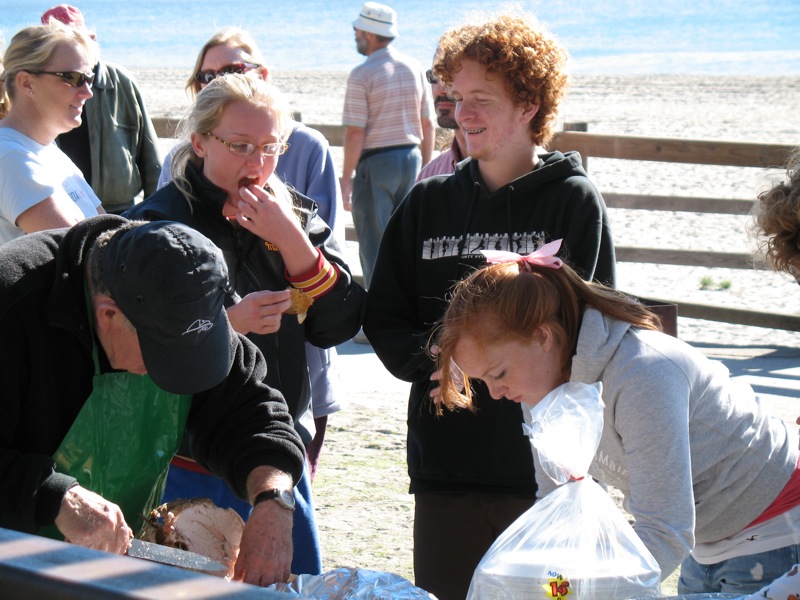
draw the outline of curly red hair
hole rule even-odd
[[[568,54],[552,35],[530,18],[505,15],[485,23],[460,26],[445,32],[439,43],[442,52],[435,62],[434,69],[446,86],[452,84],[453,75],[460,70],[462,61],[473,60],[484,66],[490,72],[500,74],[504,79],[506,87],[517,105],[539,105],[539,110],[529,124],[532,142],[544,146],[552,139],[559,105],[569,85],[569,76],[566,70]]]

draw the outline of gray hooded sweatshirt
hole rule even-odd
[[[626,509],[636,518],[635,530],[659,564],[665,578],[688,556],[695,543],[717,541],[743,530],[769,506],[788,482],[798,462],[798,435],[781,420],[766,413],[747,384],[732,381],[726,368],[680,340],[659,332],[638,329],[588,308],[584,315],[571,372],[571,381],[603,384],[604,426],[599,447],[588,474],[624,493]],[[541,496],[554,488],[554,483],[537,467],[537,480]]]

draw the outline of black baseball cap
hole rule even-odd
[[[215,387],[226,378],[232,365],[236,335],[229,323],[223,302],[229,285],[226,264],[220,251],[208,238],[188,226],[174,222],[157,220],[116,233],[109,241],[102,260],[102,276],[111,296],[136,330],[145,366],[154,383],[169,393],[192,394]]]

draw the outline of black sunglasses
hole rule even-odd
[[[432,69],[428,69],[425,74],[427,80],[430,84],[434,85],[439,83],[439,79],[434,73]]]
[[[218,77],[230,74],[243,74],[250,70],[260,67],[261,65],[250,63],[235,63],[226,65],[215,71],[213,70],[200,71],[195,75],[195,79],[202,84],[208,84]]]
[[[60,78],[72,87],[80,87],[87,83],[90,88],[93,84],[95,77],[95,73],[87,74],[76,71],[68,71],[54,72],[38,70],[28,70],[27,72],[34,75],[46,74],[56,76]]]

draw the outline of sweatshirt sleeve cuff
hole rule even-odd
[[[324,295],[334,288],[340,276],[340,271],[338,266],[329,262],[317,247],[317,262],[315,266],[307,272],[294,277],[290,276],[285,272],[286,279],[296,288],[315,299]]]
[[[54,472],[44,481],[37,492],[35,520],[41,526],[52,525],[60,510],[62,501],[68,489],[78,484],[77,480],[73,477],[60,473]]]

